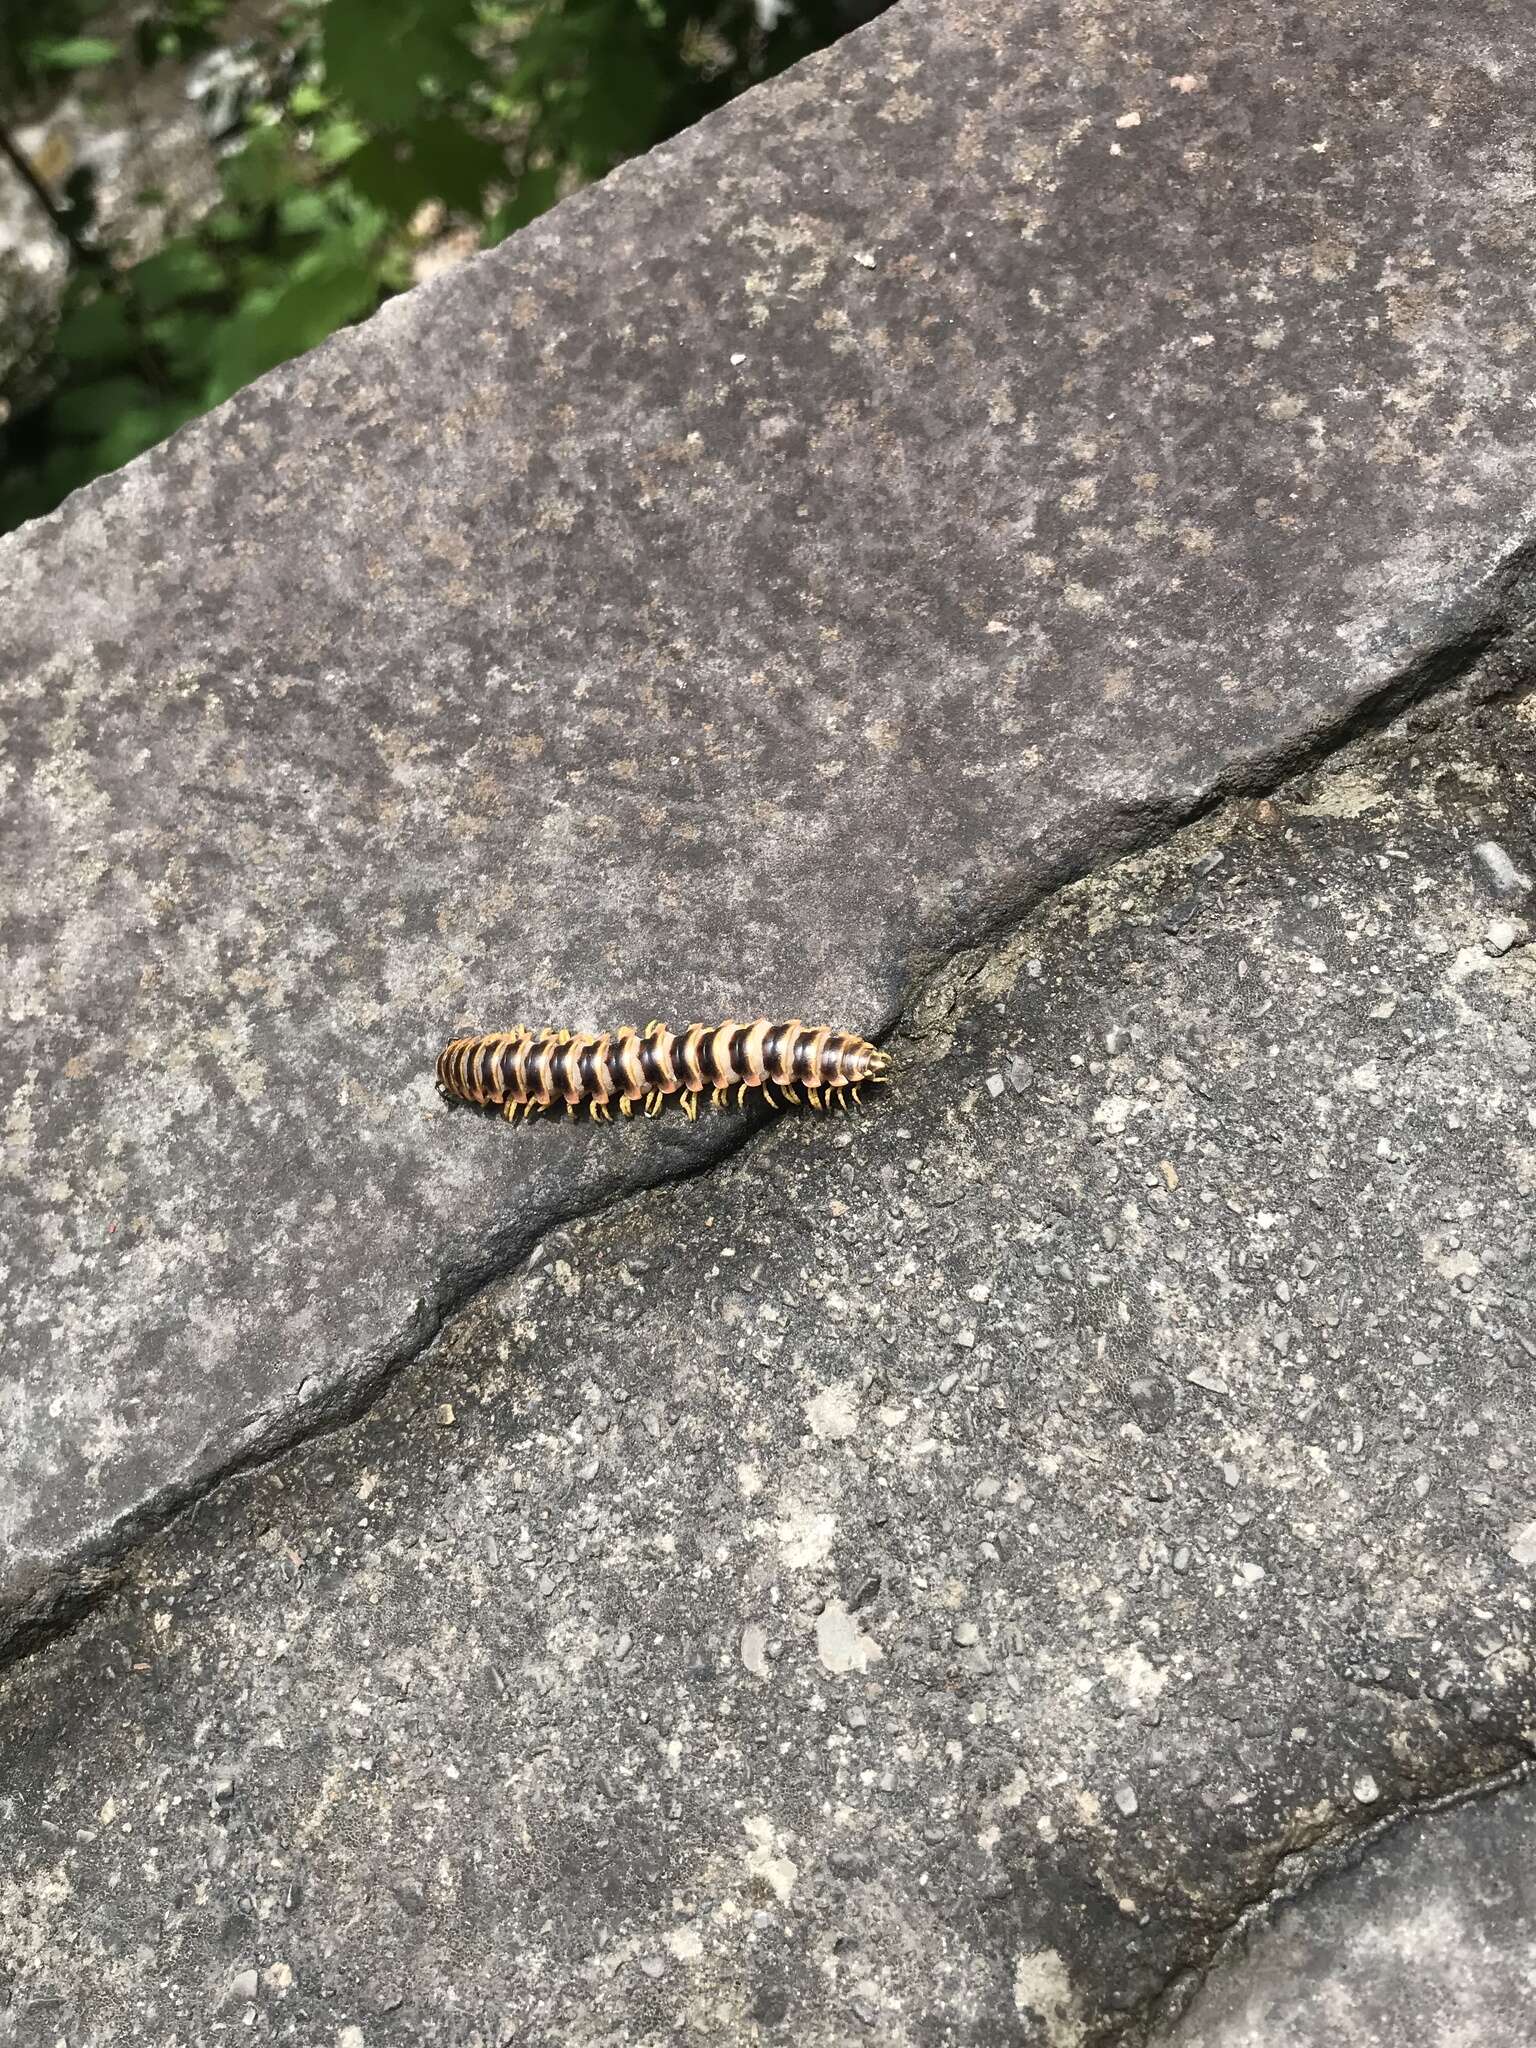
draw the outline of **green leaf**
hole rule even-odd
[[[101,364],[130,357],[136,345],[121,299],[112,294],[104,293],[97,297],[72,306],[61,320],[54,337],[54,350],[70,364]]]
[[[372,309],[379,295],[378,275],[373,265],[345,256],[305,275],[275,293],[257,293],[224,325],[213,351],[213,372],[206,395],[208,404],[217,403],[271,368],[315,346],[338,328]]]
[[[513,195],[497,209],[488,222],[482,237],[483,246],[490,247],[505,239],[553,205],[559,196],[560,175],[557,167],[551,165],[526,172],[520,180]]]
[[[346,176],[355,191],[399,221],[408,221],[423,203],[439,199],[452,211],[480,216],[487,187],[505,181],[507,169],[504,151],[453,121],[429,117],[401,134],[375,137],[348,162]]]
[[[150,313],[156,313],[181,300],[216,293],[225,286],[224,270],[213,256],[190,240],[171,244],[126,272],[126,281],[135,299]]]
[[[292,192],[282,200],[278,208],[278,224],[285,235],[307,236],[323,231],[335,219],[335,208],[330,198],[325,193],[309,190]]]
[[[143,405],[150,394],[142,378],[119,374],[97,382],[66,388],[55,394],[52,406],[54,421],[60,430],[77,438],[111,433],[126,415]]]
[[[165,438],[202,409],[191,401],[182,399],[130,407],[121,413],[93,451],[97,467],[94,473],[103,474],[121,466]]]
[[[68,71],[96,67],[115,61],[120,46],[114,41],[103,38],[80,36],[67,38],[37,38],[27,45],[27,55],[29,62],[41,69]]]
[[[312,132],[311,152],[319,161],[329,164],[336,164],[347,160],[367,142],[367,131],[360,125],[346,116],[328,120]]]
[[[484,68],[463,37],[476,23],[476,0],[419,0],[382,11],[375,0],[328,0],[323,16],[321,52],[326,80],[364,124],[385,128],[409,126],[433,94],[461,92],[484,75]]]
[[[287,139],[274,124],[254,129],[242,148],[226,157],[220,168],[226,196],[235,205],[269,204],[277,200],[295,180],[294,156]]]

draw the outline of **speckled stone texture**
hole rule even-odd
[[[1529,2048],[1536,2035],[1536,1782],[1527,1781],[1393,1831],[1364,1851],[1355,1867],[1256,1922],[1230,1960],[1214,1973],[1182,2024],[1158,2040],[1158,2048],[1421,2048]]]
[[[1358,743],[1277,801],[1236,802],[1169,843],[1053,897],[1006,946],[961,959],[917,1006],[889,1100],[848,1125],[790,1116],[716,1171],[572,1225],[463,1312],[361,1424],[229,1485],[136,1555],[129,1582],[69,1637],[0,1678],[0,2041],[173,2048],[225,2038],[340,2048],[485,2048],[682,2043],[1074,2048],[1140,2040],[1244,1912],[1384,1822],[1504,1776],[1536,1751],[1536,1237],[1536,926],[1490,886],[1484,842],[1531,871],[1536,697]],[[1490,952],[1489,928],[1518,911],[1528,941]],[[1431,1998],[1400,2042],[1436,2048]]]
[[[742,1129],[508,1132],[438,1107],[430,1061],[446,1032],[513,1021],[590,1024],[773,1010],[878,1030],[933,960],[1219,792],[1262,780],[1383,698],[1423,687],[1506,623],[1531,517],[1536,339],[1528,313],[1536,211],[1529,154],[1536,16],[1522,3],[1419,1],[911,4],[239,398],[1,548],[5,836],[4,1362],[0,1364],[0,1638],[15,1643],[81,1595],[117,1547],[224,1471],[355,1407],[470,1289],[560,1220],[721,1152]]]

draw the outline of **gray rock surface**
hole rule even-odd
[[[1211,1976],[1182,2023],[1158,2039],[1160,2048],[1383,2048],[1410,2041],[1418,2048],[1527,2048],[1536,2037],[1536,1785],[1525,1783],[1391,1831],[1362,1854],[1356,1866],[1247,1929],[1240,1949]]]
[[[562,1219],[720,1154],[742,1130],[508,1133],[440,1110],[429,1077],[443,1035],[461,1026],[782,1011],[879,1029],[932,961],[1224,791],[1262,782],[1358,718],[1436,681],[1513,623],[1531,520],[1529,92],[1536,23],[1523,7],[1337,0],[1319,9],[1213,0],[1021,8],[1006,0],[907,5],[467,266],[290,366],[0,548],[7,891],[0,937],[9,1027],[0,1252],[0,1639],[21,1642],[82,1599],[123,1544],[227,1471],[357,1407],[469,1291]]]
[[[314,2044],[744,2041],[1077,2045],[1138,2038],[1252,1904],[1291,1884],[1301,1862],[1514,1768],[1536,1748],[1536,1411],[1535,947],[1490,957],[1481,935],[1499,900],[1474,848],[1491,839],[1524,867],[1535,853],[1536,700],[1416,715],[1267,802],[1235,802],[1172,841],[1054,897],[1005,946],[963,957],[915,1006],[889,1100],[848,1125],[787,1116],[720,1169],[569,1227],[462,1313],[362,1423],[223,1489],[138,1554],[128,1583],[70,1636],[0,1679],[0,2038],[173,2043],[231,2035]]]

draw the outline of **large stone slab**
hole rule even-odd
[[[1527,1781],[1390,1831],[1362,1853],[1356,1865],[1255,1921],[1170,2032],[1156,2035],[1158,2048],[1375,2048],[1409,2040],[1431,2048],[1476,2042],[1479,2048],[1526,2048],[1536,2036],[1536,1784]]]
[[[126,1590],[0,1685],[0,2037],[108,2048],[132,2025],[147,2048],[234,2035],[355,2047],[781,2041],[821,2048],[1071,2048],[1138,2037],[1168,1991],[1209,1962],[1240,1915],[1374,1828],[1509,1772],[1536,1747],[1536,1567],[1534,943],[1489,951],[1488,928],[1510,915],[1471,849],[1487,839],[1531,867],[1536,721],[1500,717],[1350,748],[1331,773],[1267,806],[1240,805],[1052,900],[1013,941],[934,992],[882,1111],[844,1127],[790,1118],[731,1163],[567,1229],[465,1311],[358,1426],[225,1488],[135,1557]]]
[[[522,1019],[586,1024],[766,1009],[881,1027],[922,963],[1014,914],[1050,884],[1290,759],[1391,693],[1421,687],[1502,623],[1532,499],[1529,119],[1536,21],[1501,4],[1252,4],[910,5],[252,390],[4,546],[6,1154],[0,1256],[7,1305],[0,1382],[0,1640],[47,1620],[128,1537],[227,1470],[352,1407],[475,1284],[560,1218],[718,1152],[737,1130],[509,1133],[439,1111],[429,1063],[447,1031]]]

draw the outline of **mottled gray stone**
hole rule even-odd
[[[276,2040],[420,2044],[794,2041],[815,2048],[1130,2043],[1251,1907],[1374,1827],[1508,1772],[1536,1745],[1536,1415],[1529,1395],[1536,1347],[1536,951],[1485,954],[1486,889],[1466,851],[1483,831],[1532,856],[1534,699],[1357,745],[1275,802],[1237,802],[1165,846],[1057,895],[1007,945],[958,961],[902,1035],[890,1098],[846,1126],[788,1114],[730,1163],[567,1228],[465,1310],[360,1424],[228,1486],[136,1554],[127,1583],[69,1636],[0,1678],[0,2024],[51,2000],[48,2039],[108,2048],[129,2014],[146,2048],[208,2038],[201,2014],[241,1968],[261,1971],[260,2022]],[[1220,847],[1195,931],[1170,939],[1160,915]],[[1014,1045],[1030,1046],[1031,1092],[992,1099],[984,1083]],[[1135,1044],[1111,1061],[1103,1034],[1130,1015]]]
[[[1203,1986],[1181,2022],[1154,2036],[1160,2048],[1427,2048],[1527,2048],[1536,2037],[1536,1785],[1527,1782],[1397,1828],[1365,1850],[1354,1866],[1254,1923]]]
[[[1295,759],[1382,700],[1423,688],[1509,624],[1530,523],[1536,336],[1529,318],[1529,90],[1536,21],[1521,5],[1333,4],[911,4],[238,398],[0,548],[6,805],[4,1361],[0,1368],[0,1637],[55,1615],[129,1536],[225,1472],[356,1406],[465,1294],[559,1220],[720,1153],[743,1129],[508,1132],[438,1106],[430,1060],[447,1032],[520,1020],[587,1024],[766,1009],[883,1027],[923,963],[1012,918],[1044,889]]]

